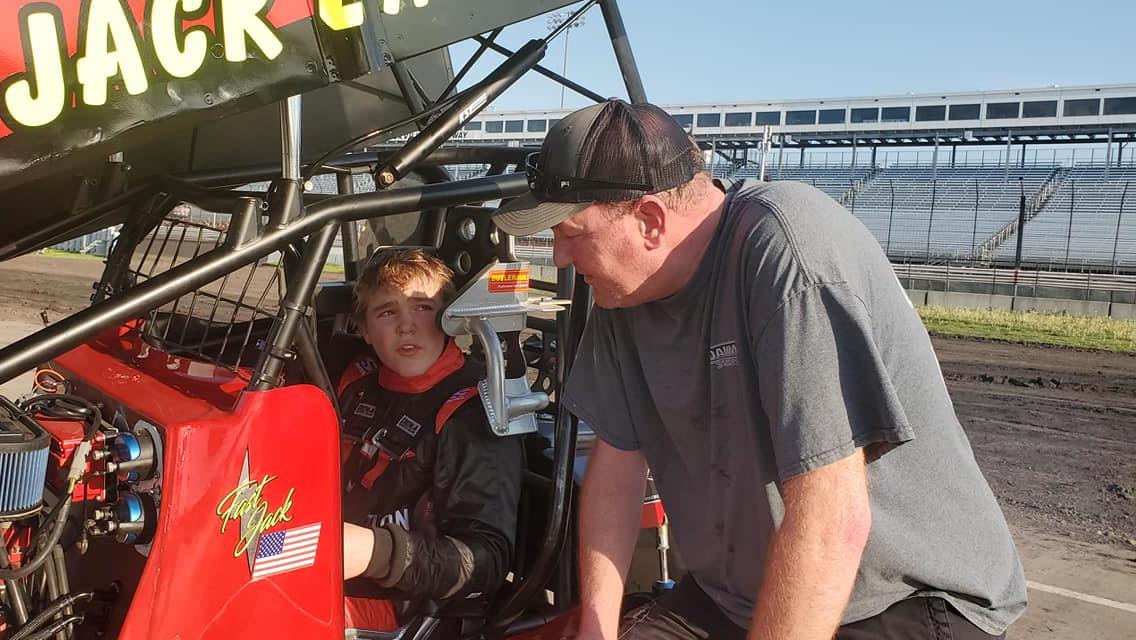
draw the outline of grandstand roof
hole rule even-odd
[[[956,145],[1006,144],[1048,144],[1136,140],[1136,84],[1113,85],[1012,89],[1006,90],[757,101],[740,103],[707,103],[664,106],[705,146],[750,147],[759,145],[767,128],[775,141],[788,147],[899,146]],[[512,144],[538,144],[550,124],[572,110],[485,112],[467,124],[461,139],[472,142],[504,142]]]

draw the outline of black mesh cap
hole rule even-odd
[[[558,121],[545,136],[540,152],[530,155],[526,163],[530,192],[511,201],[497,211],[493,219],[497,226],[511,235],[528,235],[553,226],[596,202],[630,201],[642,196],[668,190],[690,181],[701,168],[700,152],[690,137],[666,112],[651,104],[630,104],[620,100],[610,100],[572,113]]]

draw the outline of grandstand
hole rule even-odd
[[[961,263],[991,266],[1008,266],[1015,262],[1019,214],[1024,196],[1026,219],[1022,253],[1023,266],[1051,269],[1136,273],[1136,167],[1083,166],[1070,168],[1043,165],[1022,168],[998,166],[976,167],[797,167],[767,168],[766,179],[793,180],[811,184],[834,198],[865,224],[895,263]],[[713,175],[731,180],[757,179],[760,170],[753,162],[737,168],[728,163],[714,164]],[[548,233],[535,242],[525,242],[540,260],[550,259]],[[485,166],[466,165],[451,170],[466,179],[485,173]]]
[[[1056,268],[1087,270],[1095,268],[1121,272],[1136,272],[1136,167],[1110,168],[1095,166],[1062,170],[1054,192],[1024,227],[1022,255],[1023,260]],[[994,256],[998,261],[1009,262],[1014,259],[1015,239],[1001,245]]]
[[[764,168],[765,179],[802,181],[816,186],[845,206],[871,230],[894,262],[1010,267],[1016,264],[1021,202],[1025,198],[1025,225],[1022,234],[1021,266],[1057,269],[1136,273],[1136,211],[1120,210],[1128,183],[1136,181],[1136,84],[966,92],[762,101],[748,103],[675,105],[665,107],[706,152],[713,175],[734,179],[757,178]],[[468,123],[456,145],[489,144],[536,147],[547,130],[566,110],[494,112],[490,109]],[[485,168],[462,167],[456,174],[469,178]],[[918,158],[915,166],[902,160],[905,152]],[[541,259],[547,251],[547,241],[540,240]]]
[[[1015,261],[1020,200],[1025,195],[1027,221],[1022,254],[1023,262],[1044,268],[1136,271],[1136,172],[1136,168],[1043,166],[1021,168],[997,167],[810,167],[767,170],[767,176],[811,183],[842,203],[871,230],[890,257],[897,262],[943,261],[1008,264]],[[728,164],[715,165],[715,175],[735,179],[756,178],[760,171],[753,164],[731,171]],[[1125,215],[1121,215],[1120,204],[1128,184],[1134,182],[1125,205]]]
[[[878,171],[867,187],[854,194],[848,206],[876,236],[889,255],[906,259],[912,257],[960,259],[979,258],[978,250],[995,234],[1018,218],[1022,194],[1031,202],[1056,177],[1057,168],[1012,169],[1008,172],[996,169],[970,168],[937,169],[919,168],[891,168]]]
[[[767,169],[766,176],[780,180],[790,180],[808,183],[816,187],[843,204],[850,202],[853,196],[873,174],[874,170],[870,167],[854,168],[832,167],[814,168],[782,167],[778,169]],[[750,163],[734,171],[730,171],[725,174],[732,179],[757,179],[761,169],[755,164]],[[720,177],[724,173],[719,170],[714,173]]]

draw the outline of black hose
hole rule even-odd
[[[52,555],[52,550],[56,545],[61,537],[64,526],[71,507],[71,491],[68,491],[62,498],[51,518],[53,524],[47,542],[39,546],[41,550],[39,555],[18,569],[8,569],[0,570],[0,580],[16,580],[26,577],[40,568]]]
[[[31,635],[19,639],[21,640],[46,640],[70,625],[79,623],[83,620],[83,616],[75,615],[63,619]],[[10,640],[16,640],[15,636]]]
[[[102,423],[102,414],[96,405],[82,397],[72,394],[51,393],[34,396],[20,403],[20,408],[30,413],[41,413],[52,418],[83,420],[87,425],[84,434],[84,440],[91,441]]]
[[[47,622],[57,613],[81,601],[90,601],[94,596],[93,592],[81,592],[56,599],[13,635],[9,640],[25,640]],[[72,616],[80,619],[82,616]],[[57,633],[61,628],[55,630]]]

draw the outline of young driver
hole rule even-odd
[[[341,378],[338,390],[346,439],[354,442],[344,465],[344,556],[347,627],[389,631],[406,622],[414,607],[427,600],[472,599],[494,592],[503,581],[511,562],[522,471],[522,449],[517,439],[493,436],[476,389],[484,368],[469,359],[440,328],[438,316],[453,294],[452,273],[441,261],[417,249],[383,249],[373,256],[355,285],[355,318],[361,334],[375,354],[355,360]]]

